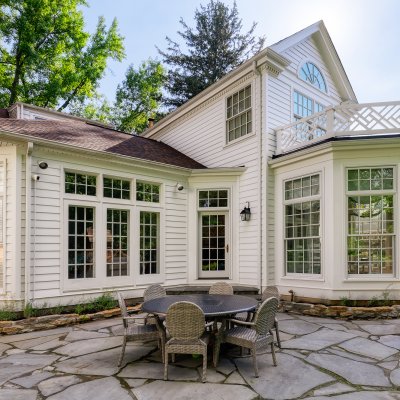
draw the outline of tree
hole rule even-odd
[[[178,35],[184,40],[187,51],[183,51],[178,43],[166,37],[168,46],[166,51],[158,50],[163,57],[163,62],[170,66],[166,88],[170,94],[164,103],[168,106],[177,107],[208,87],[257,52],[264,46],[265,37],[256,38],[253,34],[257,23],[253,23],[249,31],[241,34],[242,22],[238,15],[236,2],[231,9],[219,0],[212,0],[205,6],[201,5],[200,10],[196,9],[194,17],[195,23],[195,28],[188,27],[181,17],[180,23],[184,31],[177,31]]]
[[[113,125],[113,107],[106,98],[102,95],[96,92],[92,97],[87,99],[83,102],[79,100],[72,100],[68,107],[68,112],[73,115],[109,124],[109,125]]]
[[[149,118],[159,119],[163,116],[159,109],[162,98],[162,88],[165,82],[166,77],[164,69],[160,62],[150,59],[141,64],[136,71],[131,64],[126,73],[125,80],[118,87],[116,93],[116,99],[114,107],[114,123],[117,128],[123,131],[140,133],[147,128]]]
[[[108,59],[122,60],[124,56],[123,38],[119,35],[116,19],[107,30],[104,18],[100,17],[95,33],[91,36],[85,31],[82,12],[77,7],[86,4],[84,0],[3,0],[0,10],[0,106],[5,107],[17,101],[22,101],[45,107],[56,108],[60,111],[66,108],[73,101],[83,101],[88,97],[93,96],[100,80],[104,75]]]

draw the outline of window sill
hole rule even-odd
[[[287,275],[282,277],[281,276],[281,280],[287,281],[291,280],[310,281],[316,281],[323,282],[326,280],[320,275],[313,276],[309,275],[305,275],[307,276],[301,275]]]
[[[250,133],[227,143],[223,146],[223,149],[227,148],[234,145],[242,142],[248,139],[252,138],[256,136],[256,133]]]
[[[342,280],[343,283],[348,283],[359,282],[363,283],[368,282],[399,282],[400,279],[396,277],[392,276],[383,276],[375,275],[377,276],[373,276],[353,277],[348,277]]]

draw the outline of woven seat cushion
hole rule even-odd
[[[247,344],[257,344],[257,348],[260,345],[265,345],[273,341],[273,336],[269,333],[265,335],[260,335],[253,329],[245,327],[240,326],[227,330],[225,333],[225,341],[229,343],[245,346]]]
[[[127,336],[132,336],[145,335],[150,338],[152,333],[154,334],[154,338],[158,338],[159,334],[155,325],[149,325],[129,324],[127,330]]]

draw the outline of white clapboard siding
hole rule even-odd
[[[258,132],[260,128],[259,101],[261,95],[258,78],[251,77],[239,86],[234,86],[223,96],[218,97],[205,106],[198,109],[189,116],[184,115],[175,123],[165,127],[162,131],[157,133],[153,138],[164,142],[194,159],[209,168],[218,167],[229,167],[246,166],[247,170],[239,179],[239,204],[235,204],[235,208],[243,208],[245,202],[250,201],[252,216],[250,221],[245,224],[239,224],[239,232],[231,232],[237,238],[232,242],[237,244],[238,248],[236,254],[247,254],[238,258],[239,262],[238,271],[239,283],[255,285],[259,285],[260,268],[259,261],[259,186],[260,179],[259,162],[259,135],[250,135],[237,142],[226,145],[226,114],[225,107],[226,97],[251,84],[252,90],[253,132]],[[242,275],[242,269],[246,267],[246,273]],[[240,217],[232,214],[232,219]]]
[[[315,42],[311,37],[282,52],[282,55],[288,59],[291,63],[286,70],[277,77],[269,75],[267,79],[267,119],[268,123],[267,132],[267,156],[270,160],[276,151],[276,135],[275,128],[293,122],[293,91],[296,90],[326,106],[338,104],[341,100],[337,89],[326,64]],[[275,205],[275,194],[276,190],[283,190],[280,188],[275,188],[275,180],[273,172],[268,169],[267,178],[267,202],[268,206],[267,233],[268,271],[267,278],[269,282],[274,282],[275,278],[275,258],[275,225],[284,222],[275,220],[275,207],[281,205]],[[323,93],[306,82],[302,81],[297,74],[301,65],[308,61],[313,62],[321,71],[324,76],[328,90],[327,94]]]

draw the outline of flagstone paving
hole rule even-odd
[[[251,357],[243,357],[233,348],[223,348],[219,364],[216,369],[212,367],[210,353],[206,384],[201,382],[201,360],[190,356],[178,355],[175,363],[169,366],[169,381],[164,381],[160,352],[156,342],[138,343],[128,343],[122,367],[117,367],[123,331],[120,318],[96,321],[76,326],[10,336],[0,336],[0,400],[155,400],[160,399],[189,400],[254,400],[258,399],[275,400],[293,399],[316,400],[400,400],[400,320],[343,321],[301,316],[281,312],[278,316],[281,331],[282,349],[277,349],[278,366],[274,368],[270,352],[258,356],[260,377],[255,379]]]

